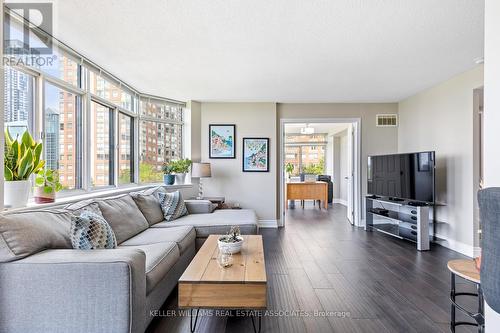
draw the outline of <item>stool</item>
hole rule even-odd
[[[451,306],[451,317],[450,326],[451,332],[455,332],[455,326],[466,325],[477,326],[480,333],[484,332],[484,304],[480,281],[480,273],[476,268],[473,260],[466,260],[460,259],[458,260],[452,260],[448,262],[447,266],[451,274],[451,290],[450,294]],[[456,296],[469,296],[478,297],[478,309],[476,313],[470,312],[456,302]],[[456,275],[476,285],[477,293],[457,292],[456,293],[455,286]],[[456,322],[456,309],[458,309],[465,314],[474,319],[474,322]]]

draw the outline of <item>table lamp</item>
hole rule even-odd
[[[192,178],[199,178],[199,191],[197,199],[202,199],[203,197],[203,192],[202,179],[211,177],[211,167],[210,163],[193,163],[192,168]]]

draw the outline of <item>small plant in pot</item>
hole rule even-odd
[[[185,179],[190,167],[191,167],[192,163],[193,162],[189,159],[180,159],[178,160],[174,160],[169,163],[171,164],[173,168],[173,172],[175,173],[175,178],[176,184],[181,185],[185,183]]]
[[[60,191],[63,187],[59,180],[59,175],[57,171],[49,169],[45,169],[38,172],[35,179],[35,183],[34,196],[35,202],[39,204],[55,202],[56,192]]]
[[[14,140],[9,132],[8,128],[5,128],[5,135],[4,160],[4,177],[5,181],[4,186],[4,203],[6,207],[13,208],[26,206],[31,186],[30,181],[30,176],[44,168],[45,162],[41,157],[43,146],[41,142],[38,144],[26,130],[21,137],[17,136]]]
[[[286,175],[287,180],[290,181],[290,179],[295,167],[292,163],[286,163],[285,167]]]
[[[175,175],[173,174],[174,170],[174,168],[171,163],[166,163],[162,166],[162,170],[164,174],[163,177],[163,178],[165,185],[173,185],[175,181]]]
[[[240,252],[243,244],[244,239],[240,234],[240,228],[237,226],[233,226],[230,230],[229,234],[222,236],[218,239],[218,245],[220,252],[225,253],[234,254]]]

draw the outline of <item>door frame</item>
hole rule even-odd
[[[279,145],[280,149],[279,156],[279,181],[278,179],[280,197],[279,200],[279,215],[278,226],[282,227],[285,226],[285,208],[284,196],[285,176],[284,166],[285,154],[285,142],[284,138],[285,132],[285,124],[298,123],[349,123],[353,124],[354,138],[355,142],[353,156],[355,160],[353,173],[354,175],[353,187],[354,217],[354,226],[362,227],[361,210],[362,205],[361,200],[361,122],[361,118],[357,117],[354,118],[334,117],[332,118],[284,118],[280,119],[280,128]]]

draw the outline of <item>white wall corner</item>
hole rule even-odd
[[[275,220],[259,220],[258,223],[259,228],[278,228],[278,220],[274,219]]]

